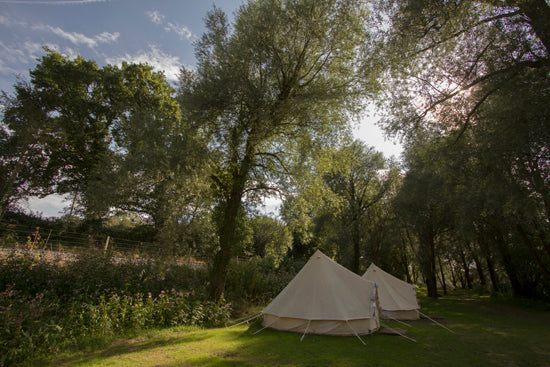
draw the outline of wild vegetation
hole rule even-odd
[[[546,301],[550,298],[550,33],[550,7],[545,0],[378,1],[348,0],[250,0],[239,9],[232,24],[217,7],[206,15],[206,32],[196,44],[197,66],[193,71],[182,68],[178,85],[170,86],[163,74],[144,64],[101,65],[81,57],[70,58],[48,48],[28,77],[3,94],[0,139],[0,227],[3,247],[27,247],[23,255],[5,255],[1,265],[2,320],[6,323],[1,341],[4,361],[18,361],[41,342],[44,353],[99,333],[120,333],[134,327],[224,323],[231,311],[264,304],[278,292],[317,248],[360,275],[371,262],[412,283],[425,284],[428,296],[434,299],[446,291],[447,284],[480,291]],[[116,262],[83,245],[84,255],[73,262],[40,259],[28,250],[38,237],[24,237],[12,228],[25,222],[44,228],[92,234],[105,243],[107,235],[155,244],[159,254],[132,262]],[[350,126],[369,103],[377,105],[384,117],[381,123],[388,133],[402,139],[406,151],[400,161],[390,159],[351,137]],[[68,195],[73,201],[64,218],[47,222],[16,213],[19,199],[54,193]],[[278,215],[260,215],[258,208],[265,197],[278,197],[282,203]],[[182,258],[203,260],[204,269],[183,269],[177,260]]]
[[[504,365],[521,366],[547,366],[549,357],[548,344],[550,336],[547,332],[550,320],[547,306],[538,303],[511,301],[496,297],[481,296],[471,291],[459,291],[436,300],[425,297],[425,288],[419,299],[425,313],[441,316],[440,322],[454,330],[454,334],[425,319],[410,322],[407,335],[415,339],[417,343],[397,336],[377,333],[363,337],[368,346],[363,345],[355,336],[345,337],[307,335],[301,342],[299,334],[266,329],[254,335],[261,327],[260,322],[228,328],[199,329],[177,327],[151,331],[129,338],[112,340],[108,345],[82,351],[74,351],[43,359],[34,359],[30,365],[59,366],[129,366],[187,365],[204,366],[220,365],[265,366],[307,366],[334,365],[351,367],[368,365],[383,366],[462,366],[467,365],[500,366]],[[404,329],[403,325],[386,320],[388,326]]]

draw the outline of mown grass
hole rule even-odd
[[[457,290],[454,294],[436,300],[420,297],[423,313],[442,317],[439,321],[456,333],[451,333],[425,319],[412,321],[407,335],[417,340],[417,344],[398,336],[385,335],[378,333],[363,337],[368,344],[364,347],[356,337],[338,337],[307,335],[301,343],[299,334],[266,329],[255,335],[252,334],[261,328],[259,322],[230,328],[203,329],[193,328],[178,328],[150,331],[131,338],[115,340],[105,348],[80,351],[53,356],[48,360],[32,361],[27,365],[61,366],[401,366],[550,366],[550,306],[542,304],[524,304],[508,300],[485,297]],[[401,329],[405,327],[392,321],[384,324]]]

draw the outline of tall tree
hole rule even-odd
[[[79,57],[72,60],[56,52],[46,49],[47,53],[30,73],[30,83],[20,82],[15,87],[16,95],[11,98],[4,112],[3,125],[7,128],[10,141],[18,142],[16,150],[24,157],[17,164],[19,168],[35,162],[32,177],[28,176],[27,185],[32,182],[38,193],[48,194],[54,192],[62,193],[77,192],[86,197],[87,189],[92,181],[100,179],[99,172],[112,155],[109,148],[110,138],[109,127],[117,117],[117,110],[106,104],[100,70],[95,62]],[[17,175],[22,171],[16,167],[12,172],[12,176]],[[9,181],[14,182],[14,176]]]
[[[3,93],[1,102],[3,118],[0,129],[0,220],[6,211],[10,209],[21,199],[31,195],[40,193],[39,185],[35,182],[37,177],[46,178],[44,170],[47,165],[49,153],[42,142],[49,134],[44,129],[40,130],[39,127],[43,117],[39,107],[25,102],[25,106],[16,104],[13,98]],[[29,109],[28,114],[34,116],[27,121],[22,121],[11,116],[15,109]],[[24,95],[23,99],[28,100],[29,89],[22,83],[16,86],[20,95]]]
[[[109,65],[100,68],[94,61],[78,57],[71,59],[56,52],[46,49],[46,53],[30,74],[30,82],[16,84],[14,97],[5,96],[0,145],[2,156],[1,176],[2,208],[25,195],[59,193],[76,195],[88,224],[100,221],[110,208],[144,213],[152,218],[158,230],[166,234],[176,228],[191,227],[194,219],[200,216],[198,207],[202,205],[199,199],[208,195],[197,195],[201,190],[206,191],[208,186],[201,182],[201,156],[205,149],[195,128],[184,121],[174,90],[166,80],[164,74],[147,65],[123,63],[121,67]]]
[[[380,57],[371,59],[375,64],[388,67],[386,95],[381,99],[381,104],[392,113],[386,120],[388,128],[395,132],[409,131],[420,125],[434,125],[443,130],[463,130],[475,122],[475,112],[484,104],[492,99],[495,93],[511,80],[521,80],[529,70],[548,69],[550,65],[550,28],[547,21],[550,17],[550,6],[546,0],[506,0],[502,1],[480,0],[441,1],[437,0],[410,0],[406,1],[375,1],[377,18],[372,18],[372,25],[383,31],[372,33],[377,42],[372,43],[378,51],[372,54]]]
[[[388,203],[388,197],[399,176],[399,171],[397,167],[391,167],[380,152],[375,152],[374,148],[365,146],[362,142],[354,141],[350,146],[346,146],[340,149],[333,158],[334,162],[333,168],[325,175],[325,182],[340,199],[339,213],[341,237],[340,245],[342,250],[351,252],[351,270],[360,273],[360,259],[362,255],[362,251],[367,245],[364,241],[368,239],[369,230],[374,229],[373,223],[368,222],[374,218],[375,206],[383,202]]]
[[[152,220],[161,242],[168,244],[193,244],[203,225],[208,228],[206,217],[210,212],[206,209],[209,205],[208,185],[203,182],[207,173],[205,156],[206,148],[194,127],[185,120],[175,95],[175,91],[166,80],[163,73],[153,71],[153,66],[123,63],[120,69],[116,68],[110,72],[119,105],[122,112],[112,126],[116,167],[116,176],[112,180],[117,189],[111,204],[118,209],[145,214]]]
[[[453,230],[457,230],[465,241],[478,241],[485,254],[494,286],[497,280],[494,265],[502,266],[516,295],[528,295],[535,279],[544,281],[548,268],[548,190],[549,112],[550,28],[547,20],[550,16],[550,5],[544,0],[515,1],[463,0],[450,2],[434,0],[378,1],[375,7],[380,17],[372,22],[385,31],[372,35],[379,50],[371,60],[375,65],[387,66],[386,93],[380,102],[389,112],[385,121],[389,130],[414,139],[420,128],[437,130],[446,140],[437,161],[448,160],[447,164],[439,163],[439,170],[434,171],[443,180],[440,185],[447,185],[445,197],[453,202]],[[459,248],[458,254],[466,254],[465,248]]]
[[[398,215],[411,226],[418,240],[418,245],[416,249],[416,258],[427,286],[428,296],[437,298],[437,257],[440,237],[450,226],[452,212],[449,207],[449,191],[453,189],[449,182],[450,176],[445,174],[444,163],[438,160],[444,146],[437,135],[418,136],[414,145],[408,145],[405,154],[406,158],[407,172],[399,192],[395,200],[395,204]]]
[[[210,147],[219,154],[213,164],[215,168],[211,178],[216,191],[219,223],[219,247],[213,263],[211,282],[211,297],[218,298],[223,294],[227,267],[236,243],[239,217],[243,215],[243,202],[251,199],[253,195],[272,191],[284,186],[285,177],[280,175],[289,172],[288,162],[306,141],[316,140],[317,144],[330,143],[330,137],[346,126],[348,114],[359,105],[364,90],[356,74],[359,47],[362,43],[364,28],[364,7],[360,1],[314,0],[256,0],[242,6],[235,15],[235,22],[232,31],[223,12],[214,8],[208,15],[206,21],[207,31],[196,45],[198,64],[196,73],[183,72],[182,99],[187,103],[195,121],[200,122],[211,138]]]

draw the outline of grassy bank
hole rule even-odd
[[[261,327],[258,322],[231,328],[204,329],[176,328],[152,331],[127,339],[118,339],[105,348],[93,350],[92,344],[89,350],[58,355],[46,361],[33,361],[28,365],[64,366],[258,366],[461,366],[550,366],[550,309],[549,305],[531,304],[480,296],[459,291],[434,301],[421,296],[420,302],[425,313],[442,317],[439,321],[453,330],[454,334],[424,319],[412,321],[407,335],[419,341],[415,343],[400,337],[385,335],[378,333],[364,337],[369,346],[364,346],[354,337],[306,336],[301,343],[299,334],[266,330],[254,335]],[[389,326],[405,328],[394,322],[386,322]]]

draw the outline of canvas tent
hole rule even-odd
[[[372,333],[379,328],[378,313],[376,309],[376,291],[374,283],[359,276],[333,261],[321,252],[317,250],[296,276],[292,280],[270,304],[262,310],[263,320],[263,326],[275,329],[302,333],[334,335],[363,335]]]
[[[381,318],[404,320],[414,320],[420,318],[420,307],[418,303],[414,286],[393,276],[379,268],[373,262],[362,277],[376,283],[378,292],[378,298]]]

